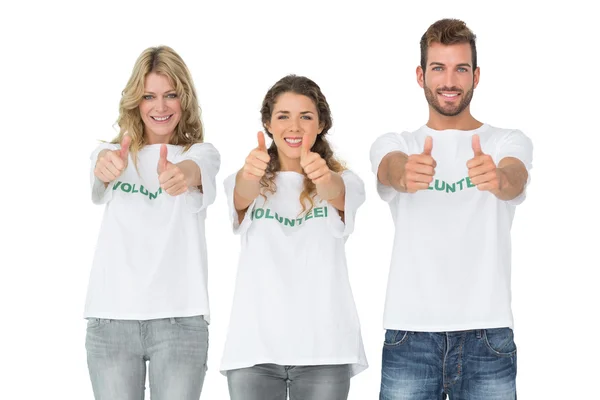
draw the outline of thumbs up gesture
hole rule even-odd
[[[320,184],[328,184],[331,180],[332,172],[327,165],[326,161],[317,153],[310,151],[313,144],[310,138],[307,134],[304,134],[302,140],[302,145],[300,161],[301,166],[308,177],[315,185]]]
[[[257,136],[258,146],[250,152],[246,159],[242,172],[242,177],[247,180],[258,182],[265,174],[270,158],[265,143],[264,132],[258,132]]]
[[[160,150],[160,155],[157,167],[157,170],[160,187],[170,195],[173,196],[177,196],[184,193],[188,190],[188,184],[184,173],[178,165],[172,163],[167,159],[168,153],[168,149],[166,145],[162,143]]]
[[[489,191],[495,194],[500,190],[500,182],[498,178],[497,167],[491,156],[482,152],[479,136],[476,134],[472,136],[472,148],[475,156],[467,162],[468,174],[472,184],[476,185],[479,190],[484,191]]]
[[[409,156],[405,164],[404,173],[401,179],[401,185],[405,188],[407,193],[414,193],[420,190],[427,190],[435,174],[435,167],[438,165],[432,155],[433,142],[432,137],[428,136],[425,140],[424,149],[421,154],[413,154]]]
[[[124,135],[121,142],[121,150],[104,150],[100,152],[98,157],[94,171],[94,175],[99,179],[106,184],[118,178],[127,167],[129,154],[129,147],[131,143],[131,139],[128,135]]]

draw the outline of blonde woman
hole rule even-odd
[[[262,122],[267,134],[273,141],[267,149],[263,132],[259,132],[257,138],[258,145],[247,157],[243,168],[225,181],[225,185],[234,231],[241,236],[241,251],[231,318],[221,369],[227,375],[231,400],[285,400],[288,395],[291,400],[347,400],[351,377],[367,367],[361,336],[360,326],[349,282],[345,256],[345,241],[353,231],[355,214],[365,199],[364,186],[361,179],[338,163],[325,137],[332,125],[329,106],[318,85],[308,78],[291,75],[283,78],[268,91],[262,106]]]
[[[84,316],[88,319],[86,342],[88,365],[95,399],[138,400],[144,398],[147,361],[152,399],[199,399],[205,375],[208,344],[207,260],[204,223],[207,208],[215,199],[215,178],[220,166],[220,155],[212,145],[204,142],[198,102],[190,72],[178,54],[168,47],[147,48],[137,59],[131,76],[122,94],[118,122],[120,133],[111,143],[101,144],[91,155],[91,182],[93,203],[106,205],[90,278]]]

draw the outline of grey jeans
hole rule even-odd
[[[350,365],[287,366],[272,364],[260,364],[252,367],[227,371],[229,391],[231,400],[286,400],[288,395],[290,400],[346,400],[349,392],[351,374]]]
[[[88,320],[86,339],[87,361],[94,394],[96,400],[144,400],[146,375],[146,360],[149,364],[149,383],[152,400],[199,400],[205,376],[208,345],[208,326],[202,315],[193,317],[171,318],[141,321],[129,320],[112,320],[93,318]]]

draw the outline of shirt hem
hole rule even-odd
[[[83,318],[96,318],[120,320],[148,320],[168,318],[189,317],[201,315],[208,321],[210,320],[210,314],[208,310],[204,309],[198,309],[194,310],[165,312],[146,314],[125,314],[106,312],[85,311]]]
[[[503,328],[507,327],[513,329],[514,325],[513,321],[496,321],[494,322],[487,322],[469,323],[449,325],[416,325],[400,323],[384,323],[383,329],[408,331],[413,332],[445,332],[462,331],[480,329],[486,329]]]
[[[351,378],[369,367],[366,360],[362,360],[356,357],[350,357],[349,358],[345,358],[299,359],[261,359],[254,362],[249,361],[245,362],[231,363],[221,366],[220,373],[225,376],[227,375],[227,371],[244,368],[248,368],[260,364],[273,364],[282,365],[305,366],[328,365],[341,365],[346,364],[351,365]]]

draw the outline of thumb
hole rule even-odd
[[[258,149],[262,151],[267,151],[264,134],[261,130],[257,133],[258,145]]]
[[[433,141],[431,136],[427,136],[425,140],[424,149],[423,154],[426,155],[431,156],[433,144]]]
[[[166,170],[168,162],[167,157],[168,152],[166,144],[162,144],[160,150],[160,156],[158,164],[158,172],[161,173]]]
[[[480,140],[479,135],[475,134],[472,137],[472,148],[475,156],[478,156],[483,155],[483,152],[481,148]]]
[[[304,133],[302,140],[301,159],[305,158],[310,153],[312,145],[310,139],[309,135],[305,134]]]
[[[131,145],[131,137],[128,135],[124,135],[121,142],[120,156],[123,161],[127,162],[128,158],[130,143]]]

